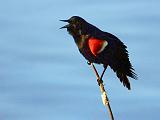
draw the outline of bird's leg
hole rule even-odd
[[[107,68],[104,68],[104,69],[101,75],[100,79],[102,80],[104,74]]]
[[[97,80],[99,87],[102,82],[103,84],[103,81],[98,77],[97,76]],[[94,64],[92,62],[88,61],[87,62],[88,65]],[[96,74],[99,76],[97,72],[96,70]],[[95,67],[94,68],[95,70]]]
[[[107,68],[107,66],[105,66],[100,78],[100,79],[103,83],[102,79],[105,72]]]
[[[103,83],[103,80],[102,79],[105,72],[107,68],[107,66],[104,66],[104,69],[100,77],[100,80],[98,77],[97,81],[100,86],[100,83]],[[89,61],[86,62],[88,63],[86,64],[91,65],[91,62]]]

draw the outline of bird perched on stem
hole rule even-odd
[[[104,69],[101,76],[101,81],[106,69],[107,69],[107,66],[110,66],[116,74],[117,76],[123,84],[126,87],[130,90],[131,89],[129,79],[128,81],[128,77],[130,77],[134,79],[137,79],[137,75],[136,75],[132,66],[129,60],[128,50],[127,52],[126,48],[127,48],[124,44],[123,42],[122,42],[115,36],[110,33],[106,32],[103,31],[91,24],[86,21],[82,18],[78,16],[72,16],[70,19],[66,20],[59,20],[61,21],[69,23],[60,29],[65,28],[66,28],[70,35],[71,34],[72,35],[77,46],[81,54],[87,59],[89,63],[92,63],[103,64]]]

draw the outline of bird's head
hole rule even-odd
[[[69,23],[68,24],[60,28],[61,29],[66,28],[69,33],[74,36],[76,35],[77,36],[82,35],[82,33],[83,27],[86,22],[84,19],[78,16],[73,16],[67,20],[59,20],[61,21]]]

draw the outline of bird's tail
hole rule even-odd
[[[118,72],[117,71],[117,76],[123,84],[124,86],[128,88],[129,91],[131,88],[130,83],[127,77],[127,75],[122,74]]]
[[[115,43],[117,47],[116,46],[116,50],[114,52],[114,56],[113,54],[112,61],[110,63],[111,68],[115,71],[113,72],[116,72],[117,76],[123,84],[126,87],[130,90],[131,88],[130,83],[127,77],[130,77],[134,79],[138,79],[138,78],[132,65],[129,60],[128,50],[127,52],[126,48],[128,48],[120,41],[119,40],[115,41],[117,43]]]

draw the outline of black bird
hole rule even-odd
[[[91,24],[86,21],[82,18],[78,16],[72,16],[70,19],[66,20],[59,20],[61,21],[69,23],[60,29],[67,28],[67,31],[72,35],[77,46],[81,54],[91,63],[103,64],[104,69],[102,74],[101,76],[101,80],[104,73],[107,68],[107,66],[110,66],[116,74],[117,76],[123,84],[126,87],[130,90],[131,89],[130,84],[130,83],[127,77],[130,77],[134,79],[137,79],[137,75],[136,75],[132,66],[129,60],[128,50],[127,52],[126,48],[128,48],[124,45],[125,44],[118,39],[118,38],[110,33],[106,32],[103,31]]]

